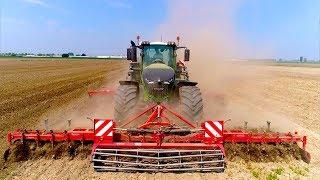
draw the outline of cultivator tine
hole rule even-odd
[[[244,129],[247,130],[248,126],[248,122],[246,121],[244,121]]]
[[[93,119],[89,117],[85,118],[89,120],[92,122],[94,122],[94,119]]]
[[[54,135],[53,130],[50,130],[51,138],[51,143],[53,149],[54,146]]]
[[[267,132],[271,132],[270,131],[271,122],[269,121],[267,121]]]
[[[48,119],[45,119],[44,122],[45,130],[48,131],[49,130]]]
[[[71,127],[71,121],[73,120],[69,119],[67,120],[68,126],[69,130]]]
[[[39,147],[39,143],[40,137],[39,130],[36,130],[36,147],[38,148]]]

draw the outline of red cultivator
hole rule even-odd
[[[102,95],[106,95],[113,94],[116,92],[114,91],[116,90],[105,87],[104,87],[97,89],[93,90],[89,90],[88,93],[89,97],[93,96]]]
[[[174,171],[211,171],[222,172],[225,168],[225,156],[224,143],[228,142],[233,143],[296,143],[301,142],[303,151],[310,161],[310,155],[305,151],[306,141],[306,136],[299,136],[295,133],[253,133],[240,130],[224,130],[224,121],[206,121],[201,124],[200,128],[196,128],[195,124],[181,116],[175,112],[162,105],[155,105],[133,118],[123,122],[117,123],[110,119],[95,119],[93,129],[75,129],[65,132],[18,130],[7,134],[8,142],[10,145],[17,141],[27,142],[30,141],[35,142],[37,145],[43,142],[51,142],[53,146],[59,142],[79,142],[84,143],[89,142],[93,143],[92,154],[93,168],[98,171],[112,171],[116,170],[129,171],[159,171],[163,172]],[[145,119],[147,116],[147,120],[137,126],[138,121]],[[132,123],[137,128],[129,128]],[[174,118],[177,124],[172,123]]]

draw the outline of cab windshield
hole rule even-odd
[[[174,56],[173,52],[173,48],[172,46],[162,45],[148,45],[150,46],[145,46],[143,49],[143,65],[144,67],[156,62],[159,62],[164,63],[169,66],[172,67],[173,67],[173,60]]]

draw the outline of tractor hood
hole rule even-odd
[[[166,90],[169,86],[173,84],[174,80],[175,74],[174,70],[170,67],[163,63],[154,63],[144,68],[142,75],[144,83],[148,86],[150,90],[155,91],[162,91]]]
[[[142,74],[144,79],[145,83],[149,84],[161,82],[167,84],[167,83],[171,83],[174,79],[174,70],[170,67],[165,64],[161,63],[155,63],[150,65],[145,68],[144,69]]]

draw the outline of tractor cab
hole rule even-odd
[[[154,63],[162,63],[174,69],[176,69],[177,63],[177,50],[181,49],[185,49],[184,54],[184,61],[189,61],[190,51],[190,50],[185,47],[178,46],[175,42],[170,41],[166,43],[164,42],[155,42],[143,41],[137,45],[132,41],[131,42],[131,47],[127,49],[127,59],[133,62],[138,62],[142,64],[142,68],[143,68],[150,65]]]
[[[189,61],[190,50],[185,47],[178,46],[175,42],[170,41],[166,43],[167,42],[156,42],[142,41],[141,44],[138,40],[138,46],[131,40],[131,47],[127,51],[127,59],[131,61],[130,65],[130,69],[133,71],[129,73],[128,78],[131,82],[139,82],[137,83],[144,86],[145,92],[153,97],[162,97],[166,96],[172,92],[175,92],[178,88],[177,84],[184,80],[184,82],[188,81],[188,74],[186,68],[182,62],[177,60],[177,51],[180,49],[184,49],[184,61]]]
[[[169,45],[165,43],[161,42],[156,42],[152,43],[144,44],[141,49],[141,58],[143,67],[146,67],[154,63],[162,63],[174,69],[175,69],[176,63],[176,54],[175,50],[176,46],[174,45]]]

